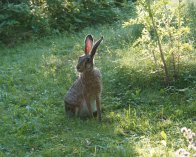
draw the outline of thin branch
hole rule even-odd
[[[169,75],[167,65],[165,60],[164,53],[162,49],[162,47],[159,36],[156,25],[154,21],[153,15],[151,9],[150,4],[150,0],[147,0],[147,10],[149,14],[149,16],[151,20],[153,28],[154,29],[157,40],[158,45],[161,58],[163,65],[163,66],[165,73],[165,81],[167,85],[169,85],[170,79],[169,80]]]
[[[169,16],[167,11],[168,11],[166,6],[164,3],[164,7],[166,11],[167,22],[166,26],[168,27],[166,27],[169,34],[170,42],[170,47],[174,48],[172,47],[174,47],[173,41],[173,38],[171,32],[169,28],[170,26]],[[175,61],[175,55],[173,51],[171,53],[172,58],[172,62],[173,66],[174,76],[173,74],[175,81],[177,78],[176,68]]]

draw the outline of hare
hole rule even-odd
[[[64,98],[65,112],[66,112],[73,115],[81,117],[89,116],[94,117],[92,116],[96,114],[99,122],[101,122],[101,99],[102,84],[101,81],[101,74],[99,70],[94,67],[94,57],[97,49],[103,39],[103,37],[101,37],[94,45],[93,43],[93,39],[92,35],[87,35],[85,41],[85,53],[84,55],[79,57],[78,63],[76,67],[77,70],[80,74],[77,80],[76,80],[68,91]]]

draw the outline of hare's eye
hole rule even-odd
[[[86,61],[89,62],[90,62],[90,58],[86,58]]]

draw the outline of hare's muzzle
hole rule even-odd
[[[82,68],[78,65],[77,64],[76,68],[78,72],[82,72]]]

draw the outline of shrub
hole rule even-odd
[[[174,3],[167,0],[162,0],[158,1],[154,0],[139,0],[137,8],[138,17],[129,21],[124,24],[126,26],[136,24],[143,24],[142,36],[136,41],[134,45],[142,47],[144,54],[148,54],[152,59],[154,63],[155,67],[155,71],[159,73],[163,70],[166,85],[169,85],[173,81],[177,80],[179,75],[180,67],[180,60],[183,55],[188,52],[192,51],[192,46],[187,37],[190,30],[188,26],[185,23],[183,11],[184,11],[184,6],[183,2],[179,1]]]
[[[0,8],[0,41],[6,42],[7,44],[12,39],[17,37],[18,33],[26,32],[29,30],[30,24],[30,9],[28,5],[24,3],[17,4],[11,3],[4,3],[4,5],[1,1]],[[20,36],[24,35],[25,34],[21,34]]]
[[[7,44],[11,41],[15,42],[18,39],[22,39],[26,38],[27,34],[31,36],[31,35],[35,34],[41,36],[53,33],[59,33],[63,31],[78,31],[85,27],[99,25],[97,24],[111,23],[127,15],[120,16],[121,12],[126,8],[130,8],[129,5],[121,5],[124,4],[129,4],[125,1],[119,2],[117,6],[117,1],[110,1],[102,0],[98,1],[90,0],[82,0],[78,1],[70,0],[45,0],[41,1],[39,0],[35,0],[31,1],[27,0],[12,1],[6,1],[0,2],[0,41]]]
[[[188,1],[185,9],[185,13],[186,17],[185,20],[186,18],[186,24],[187,22],[190,28],[190,33],[191,31],[190,36],[190,37],[193,41],[195,43],[193,43],[196,48],[196,26],[195,28],[196,24],[196,17],[195,19],[196,15],[196,3],[195,3]]]

